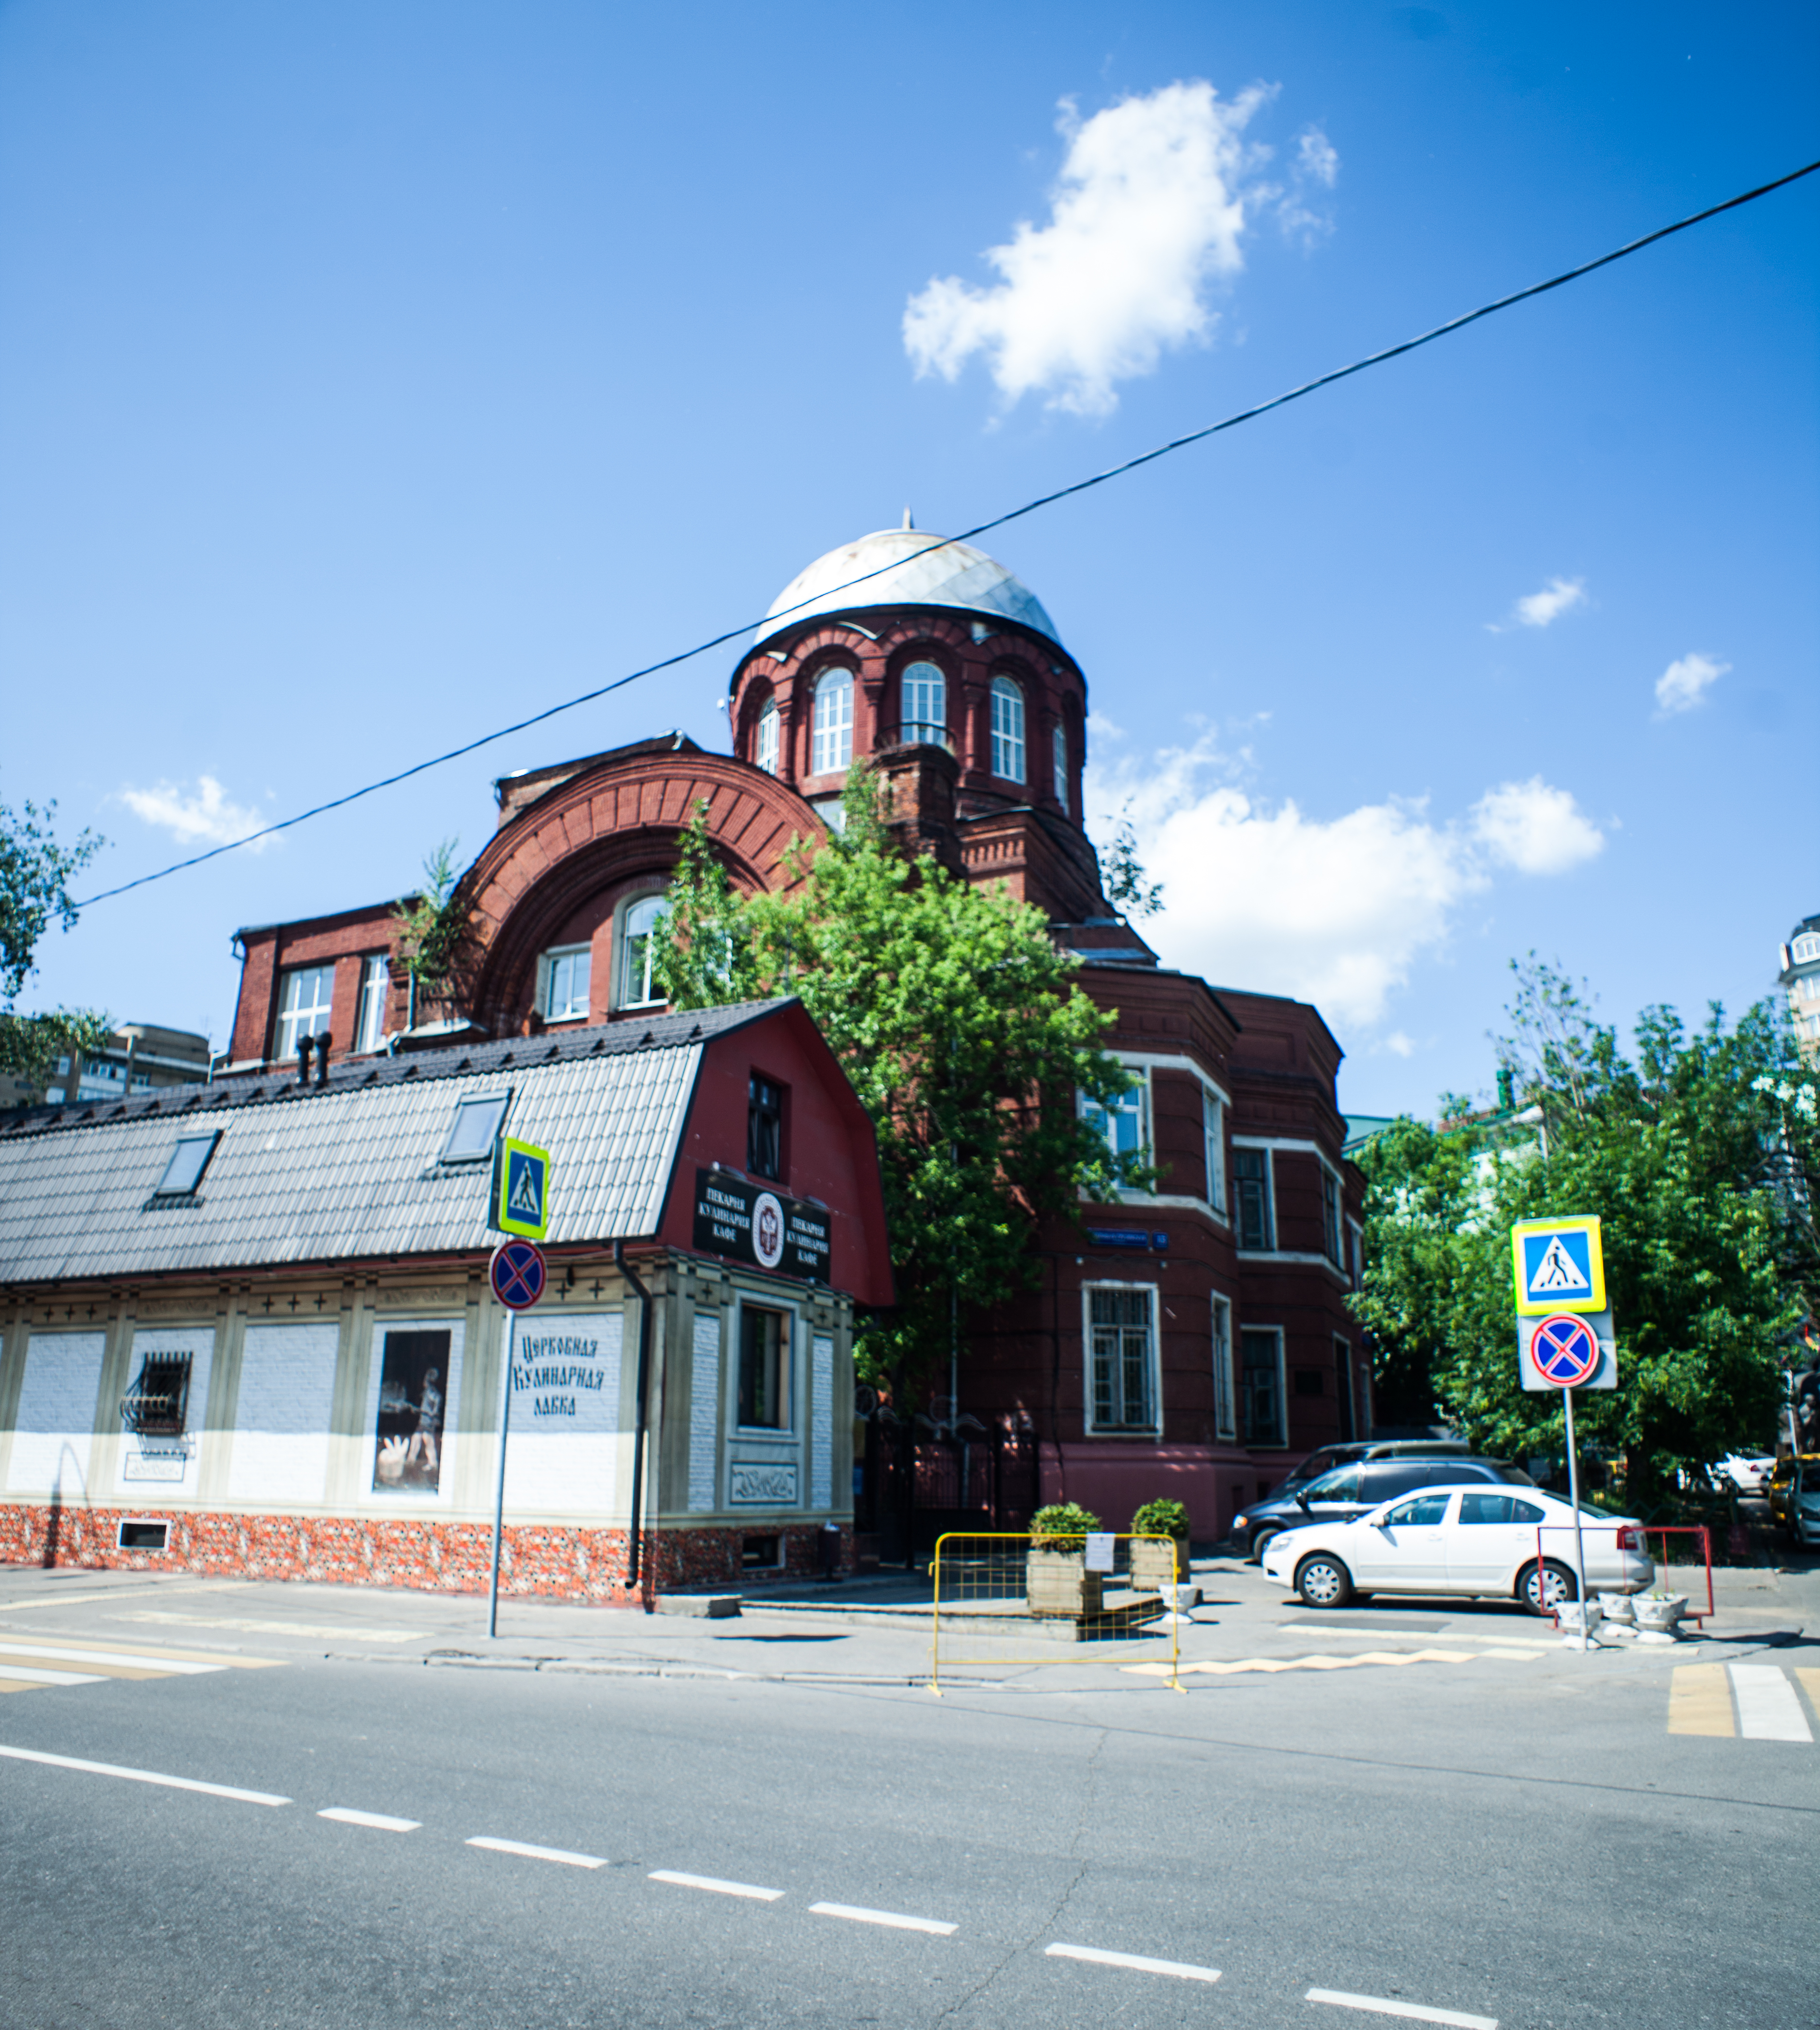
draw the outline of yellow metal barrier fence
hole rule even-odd
[[[939,1697],[943,1674],[964,1669],[1021,1670],[1045,1664],[1127,1662],[1133,1654],[1168,1666],[1167,1685],[1180,1692],[1175,1586],[1178,1580],[1176,1541],[1168,1537],[1099,1534],[1084,1539],[1034,1539],[1027,1533],[951,1533],[938,1538],[931,1567],[933,1588],[930,1690]]]

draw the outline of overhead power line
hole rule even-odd
[[[1818,161],[1666,225],[1592,260],[1477,307],[1402,343],[1382,349],[1076,482],[1047,493],[953,536],[935,538],[923,548],[826,589],[793,607],[747,621],[618,679],[292,816],[93,896],[75,905],[79,909],[121,895],[309,822],[726,645],[768,623],[782,624],[802,607],[820,603],[832,594],[852,589],[921,556],[982,536],[1039,510],[1092,489],[1367,370],[1394,359],[1499,312],[1573,282],[1679,232],[1766,196],[1820,169]]]

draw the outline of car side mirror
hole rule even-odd
[[[1307,1493],[1302,1490],[1298,1490],[1294,1497],[1297,1504],[1305,1513],[1311,1512]]]

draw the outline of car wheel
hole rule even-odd
[[[1264,1529],[1258,1531],[1253,1536],[1249,1555],[1251,1561],[1261,1563],[1264,1556],[1269,1545],[1282,1532],[1276,1529]]]
[[[1353,1597],[1352,1578],[1344,1565],[1328,1554],[1316,1553],[1304,1560],[1297,1569],[1294,1582],[1298,1594],[1306,1605],[1316,1609],[1345,1607]]]
[[[1561,1604],[1574,1601],[1578,1597],[1576,1578],[1570,1569],[1553,1560],[1545,1560],[1539,1579],[1537,1566],[1532,1562],[1525,1567],[1518,1579],[1517,1596],[1531,1612],[1539,1615],[1549,1615]]]

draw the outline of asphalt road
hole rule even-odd
[[[1596,1671],[1561,1656],[1193,1680],[1187,1697],[1128,1679],[1116,1690],[993,1692],[569,1675],[298,1659],[275,1668],[85,1683],[0,1699],[0,2023],[23,2030],[138,2030],[138,2026],[994,2025],[1389,2025],[1395,2017],[1308,1998],[1313,1989],[1391,2006],[1416,2020],[1521,2025],[1820,2025],[1811,1891],[1820,1852],[1820,1748],[1811,1742],[1669,1734],[1666,1671]],[[83,1760],[284,1799],[262,1802],[66,1766]],[[321,1816],[338,1810],[398,1820],[410,1831]],[[1176,1963],[1163,1972],[1081,1953]]]

